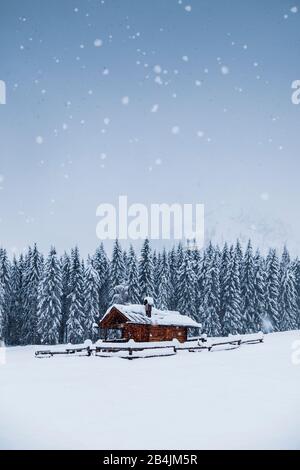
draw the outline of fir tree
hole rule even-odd
[[[110,278],[110,264],[107,256],[105,252],[103,244],[101,244],[97,249],[92,259],[92,263],[98,274],[99,278],[99,304],[98,308],[99,314],[98,320],[99,318],[100,320],[107,310],[109,306]]]
[[[61,305],[62,303],[61,311],[62,311],[61,315],[61,319],[59,339],[60,344],[66,342],[66,327],[69,315],[70,305],[70,286],[71,264],[71,260],[69,255],[65,252],[61,260],[62,284],[62,292]]]
[[[96,270],[93,266],[89,259],[85,273],[84,284],[84,320],[83,324],[84,330],[84,335],[85,339],[95,339],[96,335],[96,332],[93,326],[95,322],[99,319],[99,276]]]
[[[195,274],[193,268],[191,254],[190,250],[185,250],[182,264],[180,268],[178,279],[179,293],[178,307],[181,313],[189,316],[197,321],[199,320],[197,313],[195,305],[195,289],[196,283]]]
[[[285,246],[282,258],[280,268],[280,276],[279,299],[280,321],[278,326],[281,331],[285,331],[292,330],[297,328],[297,301],[296,280],[294,271],[290,261],[290,257],[286,247]]]
[[[253,333],[257,331],[257,317],[255,309],[255,299],[254,276],[255,276],[254,269],[254,262],[252,246],[251,241],[249,240],[242,264],[241,283],[242,305],[242,309],[244,328],[244,333]]]
[[[120,285],[124,283],[125,279],[125,269],[123,252],[118,240],[116,239],[113,250],[111,263],[110,266],[110,289],[111,287],[110,295],[111,301],[114,295],[114,291],[115,287]]]
[[[57,257],[56,249],[52,247],[44,267],[43,276],[39,286],[38,305],[37,318],[38,316],[37,331],[41,344],[57,344],[59,341],[59,336],[61,323],[62,305],[61,301],[62,295],[62,280],[61,267]]]
[[[22,333],[23,309],[23,288],[24,264],[23,257],[21,254],[19,261],[14,256],[11,268],[10,283],[11,281],[10,296],[9,311],[8,338],[7,340],[9,345],[13,345],[22,344],[20,336]]]
[[[153,267],[153,263],[151,250],[149,241],[150,240],[146,239],[143,245],[141,252],[139,263],[139,284],[142,302],[145,297],[150,296],[154,296],[154,290]]]
[[[11,289],[10,280],[10,271],[11,269],[9,260],[7,255],[7,251],[3,248],[0,248],[0,282],[2,285],[4,291],[3,296],[3,305],[2,307],[3,311],[2,315],[3,319],[3,335],[6,341],[10,340],[9,339],[9,326],[10,320],[9,316],[10,310],[10,287]]]
[[[165,249],[164,249],[160,259],[159,267],[158,272],[158,278],[159,280],[157,296],[157,307],[163,310],[167,310],[169,305],[170,291],[170,279],[169,266],[167,254]]]
[[[218,314],[215,309],[216,308],[211,307],[207,308],[206,307],[202,307],[201,312],[202,310],[201,318],[202,316],[202,331],[210,337],[216,337],[221,336],[222,332],[222,329]]]
[[[268,254],[266,263],[267,267],[266,284],[266,301],[265,316],[263,320],[263,324],[264,330],[268,332],[273,331],[280,331],[280,324],[279,299],[279,263],[277,255],[275,249],[271,249]]]
[[[174,246],[168,254],[168,260],[170,273],[170,277],[169,281],[170,285],[169,308],[175,311],[177,308],[177,259],[175,247]]]
[[[40,281],[42,276],[43,266],[43,262],[42,257],[37,248],[36,243],[31,251],[29,248],[25,263],[24,286],[24,306],[23,329],[22,334],[23,344],[36,344],[38,339],[37,330],[37,319],[38,297],[38,290]]]
[[[201,320],[205,326],[205,328],[211,323],[210,330],[213,330],[213,325],[212,323],[215,319],[215,331],[213,335],[217,335],[217,330],[220,334],[220,321],[219,317],[220,303],[220,266],[218,254],[217,252],[210,252],[207,256],[207,260],[206,275],[204,283],[204,291],[203,302],[201,306],[201,311],[203,312]],[[204,329],[205,334],[210,334],[205,329]],[[208,320],[206,320],[206,316],[210,316]]]
[[[230,262],[228,272],[226,276],[225,287],[225,308],[223,320],[223,334],[226,335],[232,334],[234,335],[243,333],[243,324],[241,310],[241,300],[240,277],[240,258],[239,254],[236,249]]]
[[[127,283],[128,287],[128,294],[129,302],[133,304],[138,304],[141,302],[141,298],[139,288],[138,264],[136,255],[132,245],[131,245],[129,250],[128,261],[128,279]]]
[[[255,331],[261,331],[263,326],[263,320],[265,316],[265,298],[266,292],[265,271],[264,264],[261,256],[259,250],[257,250],[254,260],[254,307],[255,317],[254,321],[255,327]]]
[[[5,339],[4,336],[4,321],[5,303],[5,291],[2,283],[0,280],[0,339],[1,341]]]
[[[67,331],[66,334],[67,342],[74,343],[79,343],[83,341],[84,333],[84,284],[82,268],[78,248],[76,247],[71,254],[71,262],[70,285],[70,309],[66,327]]]

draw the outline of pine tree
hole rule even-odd
[[[195,304],[195,289],[196,283],[195,274],[193,268],[190,250],[186,249],[184,253],[183,260],[182,264],[179,271],[178,280],[179,297],[178,302],[178,307],[181,313],[189,316],[197,321],[199,320],[196,309]]]
[[[10,310],[10,287],[11,289],[10,282],[10,271],[11,269],[9,260],[7,255],[7,251],[3,248],[0,248],[0,282],[2,285],[4,291],[3,296],[3,312],[2,314],[3,318],[2,323],[3,321],[3,335],[6,341],[10,340],[9,339],[9,328],[10,320],[9,316]]]
[[[139,284],[142,302],[145,297],[150,296],[154,296],[154,290],[153,267],[153,263],[151,250],[149,241],[150,240],[146,239],[143,245],[141,252],[139,263]]]
[[[61,301],[62,297],[62,277],[61,268],[55,248],[53,246],[45,263],[43,274],[39,287],[37,318],[38,316],[37,328],[38,336],[41,344],[57,344],[59,341],[59,336],[61,324],[62,305]]]
[[[169,305],[170,293],[170,276],[168,259],[167,254],[165,248],[162,254],[160,260],[158,271],[158,278],[159,280],[157,296],[157,307],[163,310],[167,310]]]
[[[255,310],[255,305],[254,270],[254,262],[252,246],[250,239],[242,262],[241,284],[242,304],[242,309],[244,328],[244,333],[253,333],[257,331],[257,318]]]
[[[130,304],[138,304],[141,302],[141,298],[139,288],[138,264],[136,255],[132,245],[131,245],[129,250],[128,261],[128,282],[127,280],[128,288],[128,296]]]
[[[92,259],[92,263],[98,274],[99,278],[99,307],[98,305],[99,318],[100,320],[107,310],[109,306],[110,299],[109,298],[109,293],[111,289],[110,286],[110,265],[109,260],[105,252],[103,244],[101,244],[97,249]]]
[[[69,316],[70,304],[70,286],[71,264],[71,260],[69,255],[65,252],[60,261],[61,266],[62,282],[62,290],[61,305],[62,303],[61,309],[62,313],[61,314],[61,320],[59,338],[59,343],[64,343],[66,340],[66,329],[67,321]]]
[[[268,332],[273,331],[280,331],[280,322],[279,299],[279,263],[277,255],[275,249],[270,249],[267,259],[266,264],[267,268],[266,283],[266,301],[265,316],[263,320],[263,326],[264,330]]]
[[[226,335],[232,334],[234,335],[243,333],[243,322],[241,310],[241,300],[240,277],[240,257],[239,253],[236,249],[230,262],[228,272],[226,276],[225,287],[225,308],[223,320],[223,334]]]
[[[292,330],[297,328],[297,300],[296,281],[295,274],[293,268],[291,264],[290,257],[287,249],[285,246],[282,258],[280,268],[280,276],[279,299],[280,320],[279,327],[280,331],[285,331]]]
[[[201,316],[202,320],[202,331],[210,337],[216,337],[221,336],[222,332],[222,329],[218,313],[216,312],[215,308],[211,307],[207,308],[203,307],[201,310],[202,312]]]
[[[297,299],[296,297],[297,307],[297,325],[300,330],[300,262],[298,258],[294,261],[293,266],[294,271],[296,286],[296,293]]]
[[[156,304],[158,295],[160,278],[161,255],[161,253],[156,254],[156,251],[154,251],[152,259],[153,261],[153,271],[154,291],[154,296],[156,300]]]
[[[0,280],[0,339],[1,341],[5,339],[4,336],[4,323],[5,305],[5,291],[2,283]]]
[[[7,341],[9,345],[17,345],[22,343],[20,336],[22,331],[23,311],[23,288],[24,264],[23,257],[21,254],[19,261],[14,256],[11,268],[10,281],[11,285],[10,290],[9,315],[9,321],[8,328],[9,332]]]
[[[206,275],[203,286],[204,290],[203,302],[201,306],[201,320],[206,329],[210,326],[210,333],[204,329],[203,330],[205,333],[213,336],[221,333],[220,321],[219,317],[220,305],[220,262],[219,257],[217,252],[211,252],[211,250],[206,259]],[[213,334],[211,332],[214,327],[212,321],[215,321],[215,329]]]
[[[23,329],[22,334],[23,344],[36,344],[38,339],[37,330],[37,319],[38,297],[38,289],[43,270],[43,264],[42,257],[37,248],[36,243],[31,251],[29,248],[25,263],[24,286],[24,306]]]
[[[89,260],[87,266],[85,273],[84,284],[84,320],[83,324],[84,328],[84,335],[85,339],[92,339],[92,340],[96,338],[96,332],[93,326],[95,322],[99,320],[99,313],[98,309],[99,305],[99,276],[96,270],[93,266],[91,260]]]
[[[168,254],[168,259],[170,274],[170,288],[169,307],[170,309],[175,311],[177,308],[177,291],[176,287],[177,279],[177,259],[175,247],[172,247],[171,251]]]
[[[110,295],[111,301],[114,295],[114,291],[115,287],[123,284],[125,280],[125,269],[123,252],[118,240],[116,239],[113,250],[111,263],[110,266],[110,289],[111,287]]]
[[[265,272],[264,263],[261,257],[259,250],[257,250],[254,260],[254,307],[255,317],[254,321],[255,327],[255,331],[261,331],[263,326],[263,320],[265,316],[266,287]]]
[[[227,243],[225,243],[221,254],[220,265],[220,309],[219,313],[221,324],[223,324],[226,309],[227,293],[227,288],[228,274],[230,262],[230,258],[233,254],[233,248],[230,253]]]
[[[82,268],[80,260],[79,251],[77,247],[71,252],[71,262],[70,285],[70,309],[66,327],[67,327],[66,336],[67,342],[75,344],[83,341],[84,333],[84,284]]]

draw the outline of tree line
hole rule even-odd
[[[244,250],[239,241],[232,245],[225,244],[222,248],[211,243],[203,250],[198,250],[194,242],[185,246],[179,244],[171,249],[158,252],[152,250],[149,240],[145,241],[138,256],[131,245],[127,252],[116,239],[111,258],[107,256],[103,245],[99,246],[94,254],[83,260],[77,247],[60,257],[53,246],[45,259],[35,245],[19,256],[10,260],[5,249],[0,248],[0,335],[8,345],[78,343],[86,339],[96,339],[97,335],[94,325],[112,303],[142,303],[145,296],[153,296],[155,307],[165,310],[177,310],[202,324],[202,330],[210,336],[249,333],[261,331],[272,332],[300,329],[300,260],[291,258],[286,247],[280,257],[274,248],[265,257],[258,250],[254,252],[250,240]]]

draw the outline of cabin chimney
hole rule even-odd
[[[151,318],[152,313],[153,299],[150,297],[146,297],[144,300],[145,312],[147,317]]]

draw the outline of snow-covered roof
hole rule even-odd
[[[152,308],[151,318],[146,315],[144,305],[133,304],[127,305],[115,304],[109,308],[101,320],[101,321],[110,313],[113,308],[115,308],[120,312],[127,318],[130,323],[139,324],[148,324],[157,325],[174,326],[195,327],[199,328],[202,326],[196,322],[191,318],[176,311],[160,310]]]

